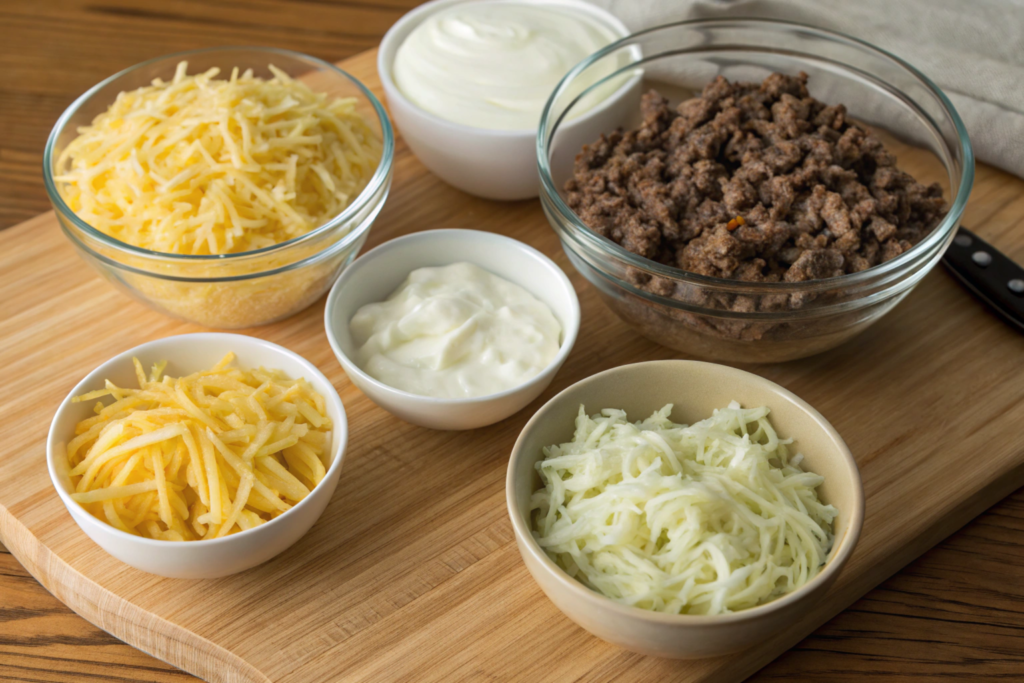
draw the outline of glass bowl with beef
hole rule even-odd
[[[542,205],[570,260],[619,316],[649,338],[694,357],[735,362],[779,362],[811,355],[835,347],[865,329],[900,302],[938,261],[952,239],[973,183],[974,161],[964,125],[946,96],[922,74],[892,55],[854,38],[805,26],[766,20],[699,20],[668,25],[637,33],[600,51],[573,69],[555,90],[543,115],[537,142]],[[624,53],[633,56],[620,73],[643,73],[643,85],[630,102],[590,121],[584,129],[560,127],[581,95],[573,95],[572,81]]]

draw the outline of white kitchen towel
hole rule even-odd
[[[632,31],[686,19],[733,17],[771,18],[803,23],[844,33],[865,40],[894,54],[916,67],[942,88],[964,120],[977,158],[1024,178],[1024,0],[588,0],[616,14]]]

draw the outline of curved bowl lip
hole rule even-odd
[[[393,60],[384,61],[391,43],[395,42],[397,33],[410,22],[423,20],[428,16],[451,5],[463,4],[480,0],[431,0],[406,13],[386,32],[379,45],[377,60],[377,71],[388,98],[397,100],[433,125],[457,134],[466,134],[470,130],[475,135],[483,135],[501,138],[537,138],[538,128],[498,129],[470,126],[445,119],[424,109],[407,98],[395,84],[391,74]],[[552,4],[570,6],[600,17],[622,37],[613,44],[621,42],[630,35],[629,29],[614,15],[598,6],[577,0],[518,0],[524,4],[541,5]],[[625,81],[616,92],[609,95],[605,102],[611,101],[626,90],[641,75],[635,75]],[[580,114],[580,120],[602,106],[602,101],[591,111]],[[481,0],[487,2],[510,2],[507,0]],[[401,45],[395,48],[395,54]],[[570,124],[577,122],[575,118]]]
[[[975,170],[974,152],[964,124],[952,103],[941,89],[924,74],[901,58],[866,41],[841,33],[818,28],[807,24],[778,20],[739,17],[724,19],[695,19],[664,24],[636,32],[597,51],[568,72],[554,89],[543,110],[536,143],[542,202],[549,202],[562,219],[591,246],[603,251],[637,269],[674,280],[725,290],[738,288],[763,294],[786,292],[814,292],[855,285],[897,270],[926,250],[937,247],[955,229],[964,210],[973,185]],[[943,218],[922,241],[893,259],[863,271],[830,278],[794,283],[783,282],[753,283],[696,274],[680,269],[666,266],[632,253],[613,241],[589,229],[564,201],[554,185],[546,153],[546,145],[549,141],[551,111],[558,96],[577,75],[597,61],[641,36],[677,27],[707,28],[736,27],[743,25],[766,28],[790,28],[848,44],[873,53],[894,63],[916,78],[939,100],[956,131],[963,159],[958,192]],[[560,120],[553,124],[556,130],[560,124]]]
[[[117,261],[93,249],[65,226],[62,221],[57,221],[61,229],[70,241],[89,256],[101,262],[106,266],[115,270],[128,272],[140,276],[159,280],[192,284],[221,284],[247,281],[270,277],[315,265],[347,250],[364,237],[373,224],[386,199],[386,192],[361,223],[342,239],[304,258],[267,270],[259,270],[249,273],[234,275],[201,277],[174,275],[143,269]]]
[[[615,615],[659,624],[701,626],[723,625],[754,620],[797,603],[817,587],[832,581],[844,566],[856,546],[863,524],[865,502],[859,469],[846,443],[832,425],[812,406],[785,388],[763,377],[732,367],[709,362],[688,360],[662,360],[622,365],[590,376],[566,388],[542,406],[523,428],[513,448],[506,474],[506,505],[516,536],[523,541],[519,544],[558,582],[560,588],[597,609],[602,609]],[[856,490],[848,528],[831,558],[817,575],[798,589],[772,601],[747,609],[721,615],[688,615],[657,612],[619,603],[587,587],[570,576],[550,559],[534,538],[525,515],[521,515],[516,498],[516,464],[526,455],[522,445],[526,434],[546,417],[547,408],[564,398],[569,391],[583,385],[606,381],[633,368],[652,364],[669,365],[713,366],[725,376],[738,382],[763,381],[782,398],[791,402],[807,413],[830,438],[852,475],[852,485]]]
[[[872,293],[848,300],[817,307],[812,306],[801,308],[776,311],[755,311],[751,312],[709,308],[639,289],[634,284],[617,277],[613,274],[598,268],[588,262],[587,267],[599,277],[631,295],[642,299],[649,303],[710,318],[736,320],[749,322],[782,323],[816,320],[868,308],[902,293],[907,287],[893,288],[882,288]],[[581,274],[593,285],[601,289],[592,279],[581,270]],[[761,340],[746,340],[745,344],[758,344]],[[923,275],[927,273],[919,268],[913,271]],[[750,293],[738,288],[732,291],[739,293]],[[909,280],[910,285],[916,284],[916,280]]]
[[[183,542],[189,547],[210,547],[237,542],[241,538],[248,538],[265,531],[280,526],[280,521],[300,508],[308,505],[313,493],[340,470],[347,446],[348,434],[347,413],[334,385],[313,364],[297,353],[277,344],[255,337],[231,333],[206,332],[175,335],[146,342],[118,354],[101,364],[79,381],[61,403],[54,415],[47,437],[47,466],[51,482],[65,506],[70,510],[74,509],[81,514],[72,516],[81,527],[80,517],[85,519],[86,524],[102,533],[107,533],[120,540],[156,548],[181,547],[181,542],[156,539],[133,535],[116,528],[96,518],[70,497],[61,484],[54,465],[57,455],[55,447],[57,419],[71,403],[72,398],[88,390],[88,384],[93,383],[103,370],[119,362],[130,361],[131,357],[155,345],[186,337],[207,339],[212,342],[225,341],[241,338],[247,343],[254,343],[290,357],[301,365],[309,377],[316,377],[332,390],[323,397],[338,409],[341,416],[340,424],[335,424],[332,433],[332,440],[339,439],[337,454],[320,483],[310,491],[310,495],[277,517],[259,526],[216,539],[204,539]]]
[[[184,263],[213,263],[271,254],[310,241],[349,220],[366,206],[368,202],[387,181],[392,167],[395,145],[394,132],[385,108],[378,99],[363,83],[347,72],[328,62],[300,52],[279,48],[255,46],[224,46],[178,52],[150,59],[117,72],[92,87],[74,101],[60,116],[51,131],[44,150],[43,165],[44,185],[50,200],[57,212],[64,216],[83,232],[107,246],[132,255]],[[263,52],[269,55],[278,55],[310,63],[319,68],[349,80],[371,104],[381,126],[382,152],[380,161],[368,184],[341,213],[307,233],[283,242],[251,251],[214,255],[195,255],[160,252],[134,246],[109,236],[87,223],[68,207],[60,193],[53,178],[52,166],[54,149],[58,137],[74,114],[99,91],[114,81],[134,71],[165,60],[187,60],[192,56],[241,51]],[[357,239],[361,231],[354,230],[337,242],[347,244]]]
[[[406,234],[383,243],[361,256],[346,269],[332,287],[325,306],[324,318],[326,335],[332,349],[346,371],[393,400],[419,405],[456,409],[504,399],[530,390],[542,382],[550,382],[550,374],[560,368],[570,353],[577,339],[581,320],[579,301],[572,283],[561,268],[539,250],[518,240],[501,234],[482,231],[452,228],[441,228]],[[543,370],[519,385],[503,391],[476,397],[460,398],[440,398],[416,394],[392,387],[366,373],[341,347],[334,332],[332,319],[331,313],[347,282],[357,276],[361,267],[367,266],[374,260],[387,259],[390,251],[409,242],[426,241],[446,236],[468,235],[473,238],[493,241],[495,248],[507,250],[516,249],[536,259],[547,268],[570,296],[571,308],[571,320],[564,321],[569,328],[562,330],[563,338],[557,355]]]

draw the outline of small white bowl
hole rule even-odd
[[[548,386],[572,349],[579,331],[580,311],[577,295],[569,279],[555,263],[534,248],[504,235],[471,230],[437,229],[407,235],[389,241],[360,257],[343,273],[330,292],[325,309],[325,328],[331,347],[352,382],[379,406],[410,423],[439,430],[467,430],[491,424],[513,415],[531,402]],[[424,267],[440,267],[459,262],[469,262],[522,287],[549,307],[563,328],[558,355],[542,372],[519,386],[499,393],[474,398],[444,399],[413,394],[389,386],[370,376],[355,363],[357,349],[350,335],[349,322],[361,306],[384,300],[399,287],[411,271]]]
[[[47,458],[50,477],[61,499],[78,526],[95,542],[115,558],[142,571],[171,578],[216,578],[240,572],[270,560],[300,539],[320,517],[337,485],[348,435],[346,414],[340,398],[330,381],[312,364],[294,352],[273,343],[244,335],[220,333],[198,333],[170,337],[146,343],[119,354],[97,368],[78,383],[61,404],[52,422],[47,443]],[[293,378],[303,377],[325,398],[328,414],[334,425],[331,442],[331,463],[324,478],[306,498],[278,517],[260,526],[218,539],[183,542],[156,540],[128,534],[94,517],[69,496],[73,491],[66,454],[66,443],[73,436],[76,423],[92,414],[92,402],[72,403],[73,397],[102,388],[106,378],[121,386],[137,386],[132,358],[137,357],[145,367],[166,359],[168,375],[178,376],[209,368],[230,351],[236,353],[238,366],[248,368],[261,366],[281,370]]]
[[[402,137],[421,162],[444,181],[468,193],[489,199],[514,200],[536,197],[539,192],[536,143],[537,128],[517,130],[497,130],[473,127],[449,121],[424,110],[407,99],[392,80],[393,63],[398,50],[410,33],[431,14],[456,4],[485,0],[432,0],[407,13],[385,33],[378,50],[377,67],[390,113]],[[574,127],[584,128],[587,132],[571,136],[574,144],[593,141],[600,133],[610,131],[638,105],[642,75],[637,71],[615,92],[588,112],[562,126],[564,136],[570,136]],[[589,15],[607,26],[621,39],[630,34],[626,26],[612,14],[581,0],[518,0],[525,3],[569,6]]]

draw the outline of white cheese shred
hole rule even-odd
[[[735,402],[690,427],[670,421],[671,404],[638,423],[630,423],[624,410],[607,409],[589,417],[581,405],[572,442],[547,447],[536,468],[544,484],[530,500],[536,540],[556,563],[587,586],[621,603],[659,612],[708,615],[729,613],[760,605],[803,586],[819,572],[832,548],[835,507],[821,503],[815,490],[824,479],[799,467],[803,456],[790,454],[791,439],[780,439],[768,421],[768,407],[744,409]]]

